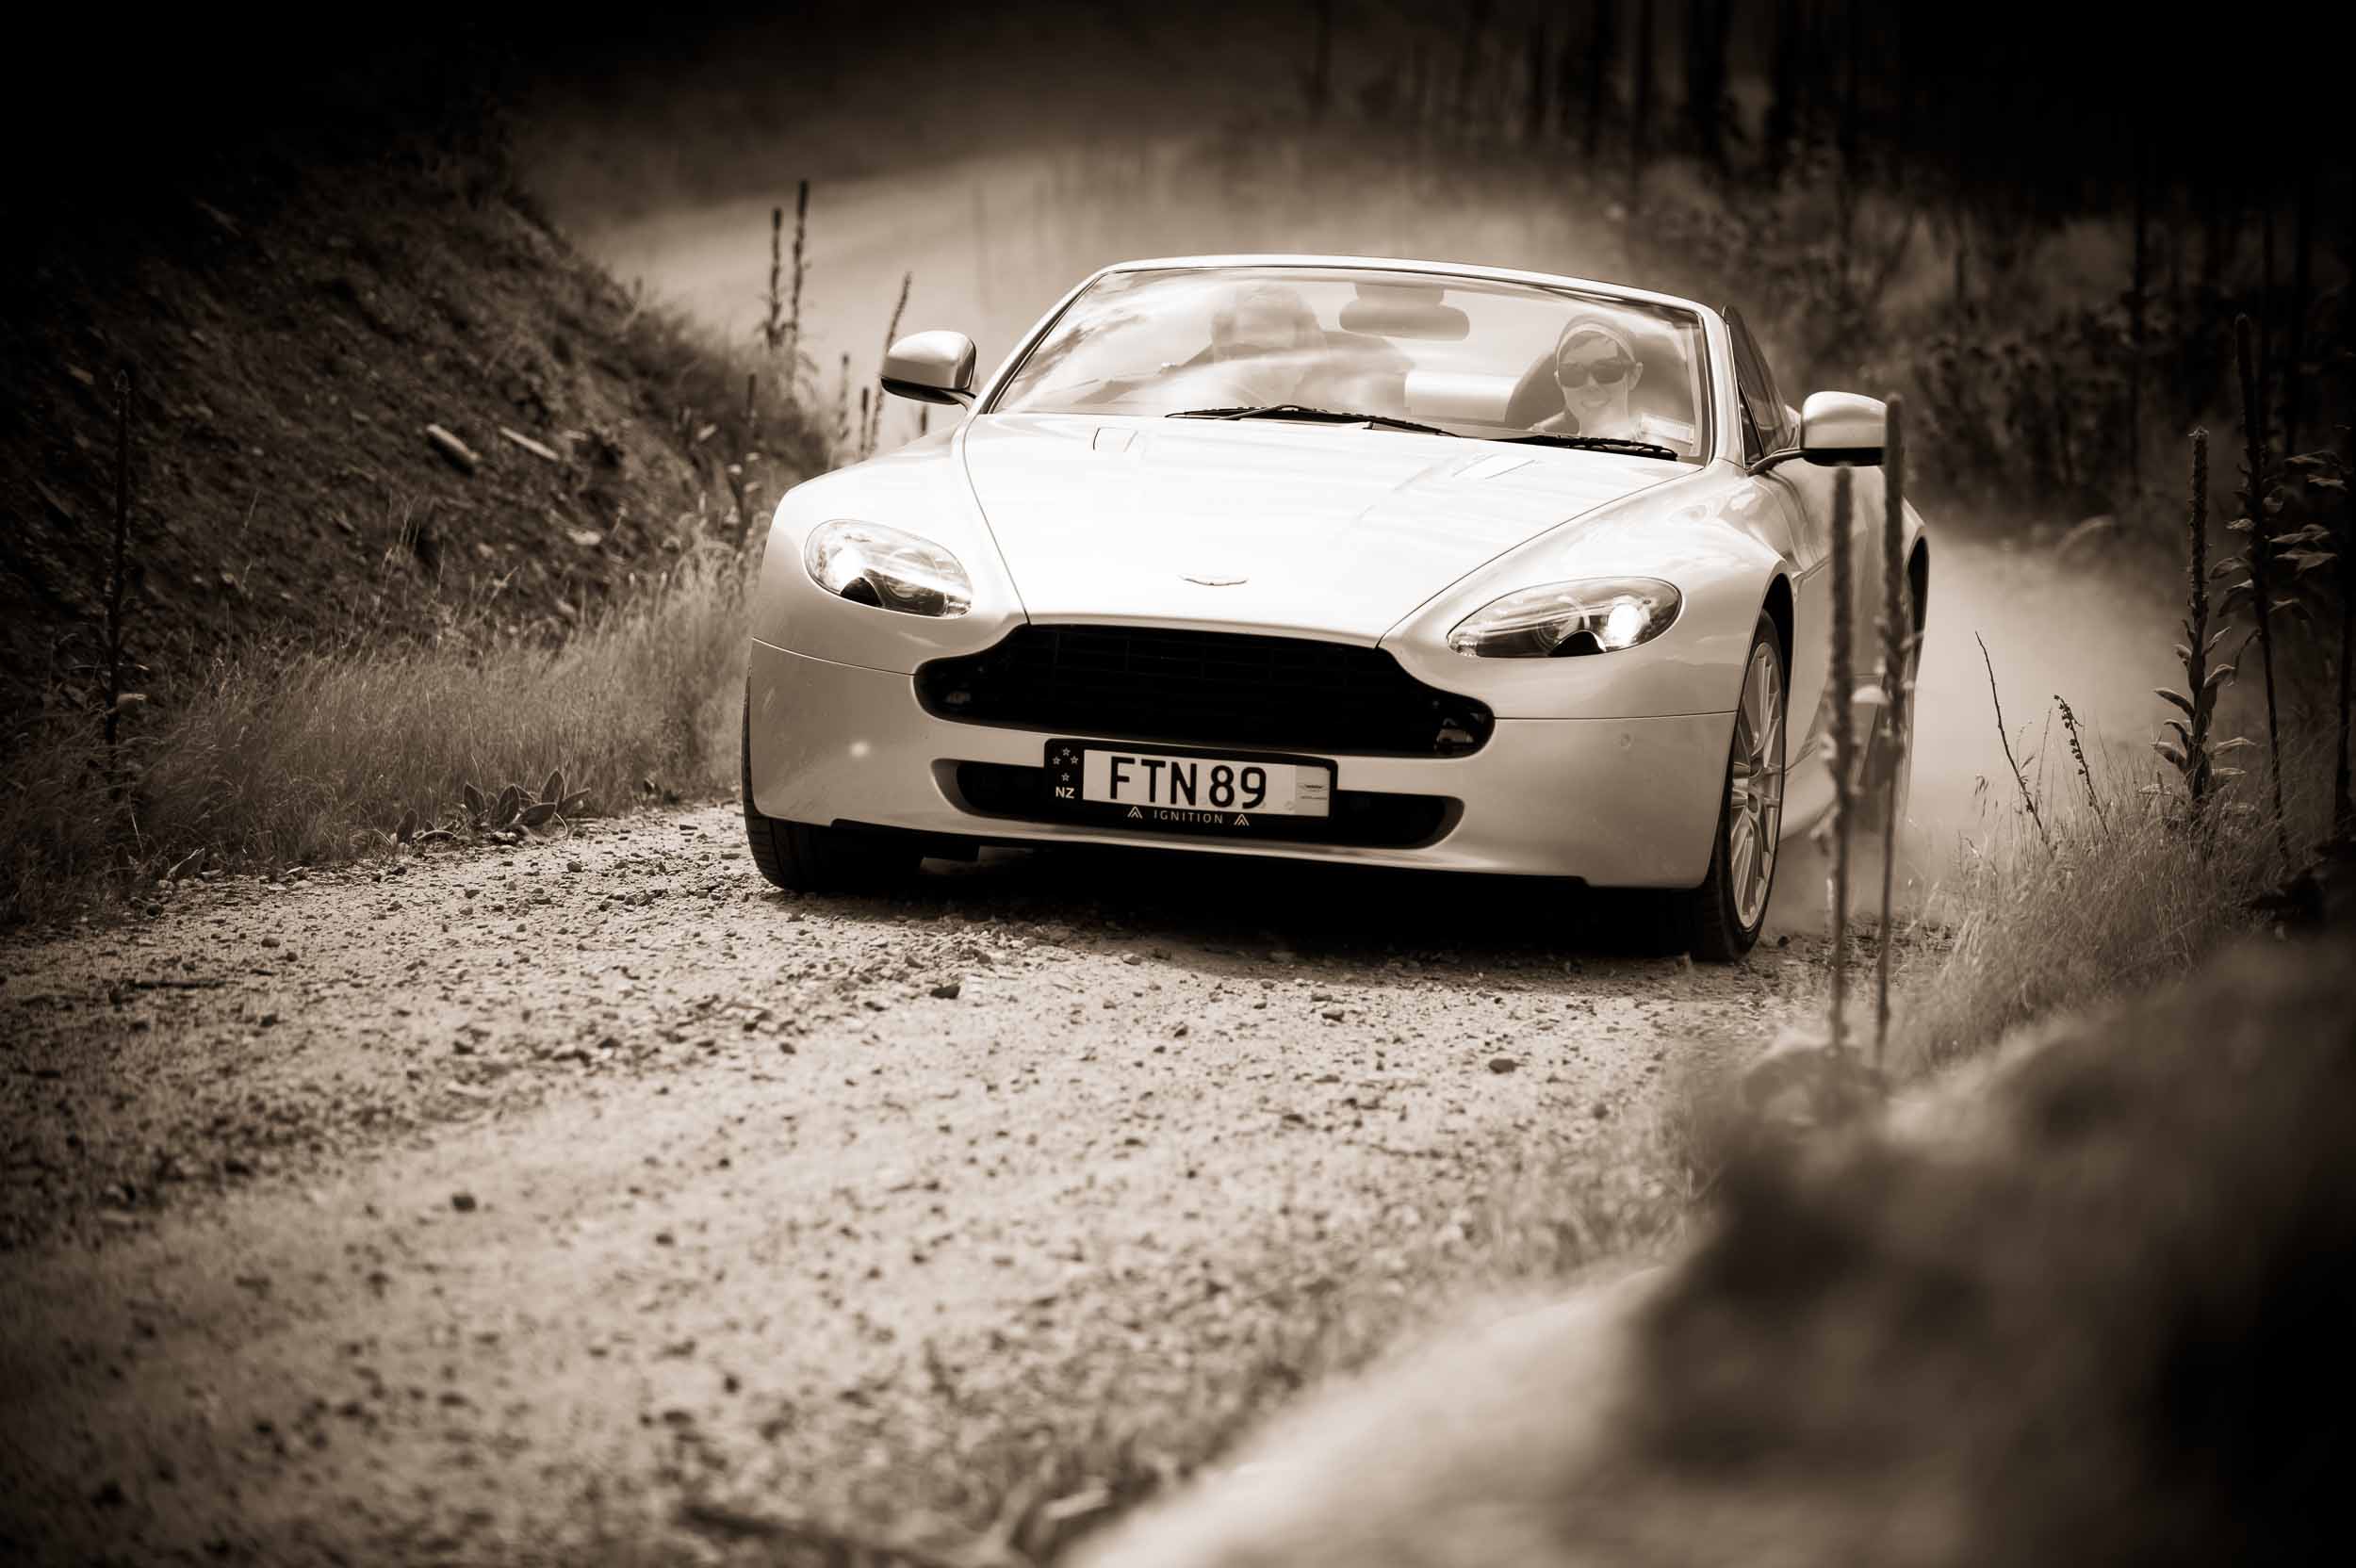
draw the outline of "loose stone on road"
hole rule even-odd
[[[1722,971],[1580,950],[1563,938],[1558,900],[1521,887],[1124,855],[1008,857],[928,873],[889,898],[789,898],[753,874],[732,806],[599,824],[572,841],[177,891],[152,917],[6,950],[8,1182],[0,1190],[5,1536],[40,1555],[212,1550],[392,1559],[603,1538],[713,1489],[787,1496],[810,1515],[872,1497],[878,1469],[948,1460],[973,1426],[1099,1355],[1146,1378],[1262,1331],[1239,1281],[1268,1261],[1380,1270],[1384,1249],[1442,1231],[1502,1168],[1591,1138],[1660,1090],[1664,1062],[1699,1040],[1761,1037],[1782,1003],[1782,956]]]

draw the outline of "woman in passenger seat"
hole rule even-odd
[[[1692,449],[1693,426],[1649,414],[1631,414],[1629,398],[1643,379],[1644,368],[1628,335],[1619,326],[1598,315],[1573,317],[1559,335],[1554,355],[1555,380],[1563,400],[1563,411],[1530,427],[1539,433],[1647,441],[1683,451]]]

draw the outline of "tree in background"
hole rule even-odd
[[[1595,0],[1588,42],[1586,111],[1582,147],[1583,155],[1591,167],[1599,160],[1603,122],[1612,105],[1612,63],[1618,50],[1618,11],[1616,0]]]
[[[1638,0],[1637,25],[1630,61],[1630,148],[1628,204],[1631,211],[1637,207],[1648,153],[1653,106],[1655,41],[1653,0]]]
[[[1527,53],[1527,83],[1523,137],[1527,143],[1534,145],[1546,139],[1548,118],[1548,57],[1546,26],[1543,21],[1533,21],[1530,27]]]
[[[1727,172],[1727,124],[1728,53],[1735,0],[1689,0],[1685,43],[1685,81],[1687,126],[1696,155],[1715,172]]]
[[[1800,0],[1775,0],[1770,99],[1761,139],[1765,173],[1778,183],[1788,172],[1801,128],[1801,106],[1799,100],[1802,61],[1802,17]]]

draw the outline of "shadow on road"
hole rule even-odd
[[[894,890],[898,898],[974,919],[1017,919],[1075,928],[1116,927],[1123,934],[1206,947],[1350,959],[1421,954],[1546,959],[1576,957],[1673,958],[1659,894],[1591,890],[1572,881],[1181,855],[1147,849],[1074,846],[1038,850],[986,850],[974,864],[927,861],[919,876]]]

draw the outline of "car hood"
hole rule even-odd
[[[1028,614],[1035,621],[1182,621],[1226,628],[1304,631],[1372,645],[1419,605],[1499,554],[1570,518],[1636,490],[1694,472],[1692,468],[1651,459],[1346,427],[1057,416],[984,416],[965,428],[961,456],[975,495]]]

